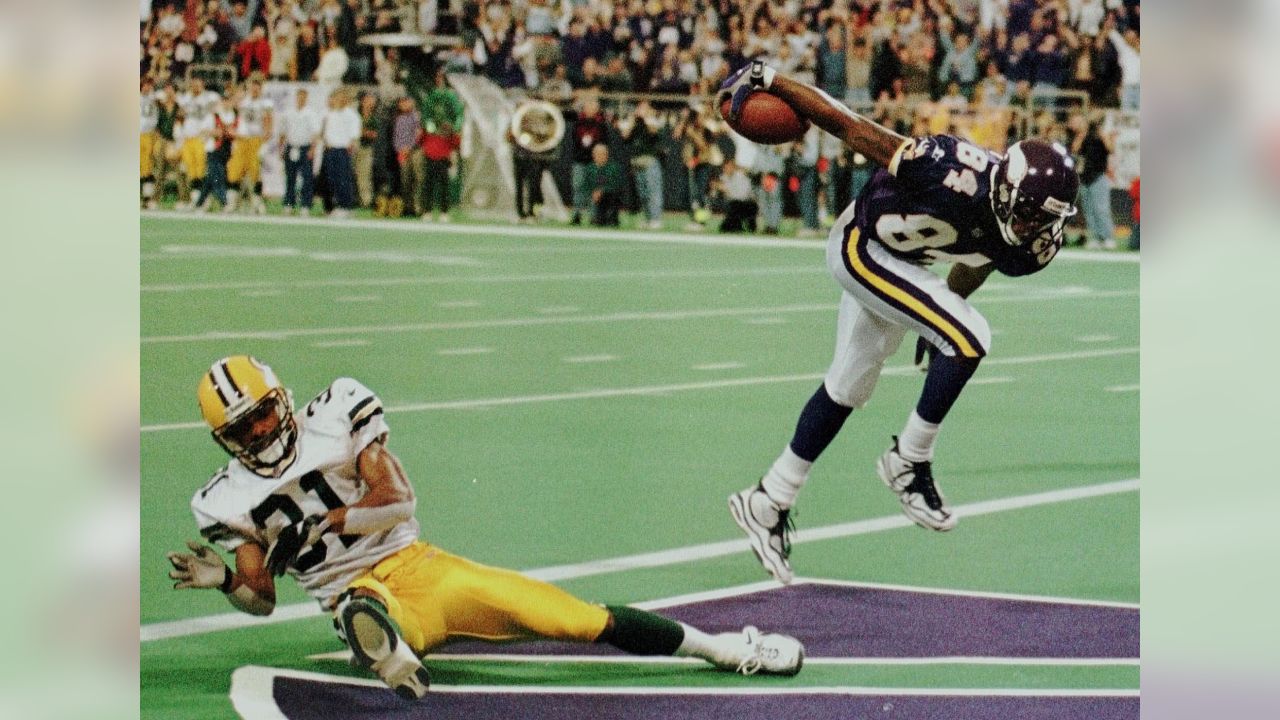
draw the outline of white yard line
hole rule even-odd
[[[344,340],[337,340],[316,342],[312,343],[312,347],[319,348],[359,347],[368,346],[370,341],[362,339],[348,339]]]
[[[521,571],[528,576],[551,582],[657,567],[740,554],[748,554],[747,545],[741,537],[729,540],[647,553]],[[140,629],[140,642],[195,635],[210,632],[276,623],[325,614],[316,602],[279,606],[270,617],[257,617],[235,612],[143,625]],[[953,511],[962,518],[1137,491],[1140,481],[1134,479],[1080,486],[1064,489],[977,502],[955,506]],[[900,513],[895,515],[809,529],[796,533],[795,544],[850,537],[912,526],[913,522]]]
[[[147,218],[219,223],[256,224],[398,231],[414,234],[436,234],[445,233],[503,239],[515,237],[538,238],[553,240],[586,239],[619,242],[677,244],[701,246],[825,250],[826,239],[808,240],[738,236],[705,235],[669,232],[643,232],[561,227],[537,227],[513,225],[421,224],[382,220],[279,217],[211,216],[187,216],[161,211],[142,211],[142,217]],[[1064,249],[1057,254],[1058,260],[1135,264],[1139,263],[1139,255],[1128,253]],[[333,237],[325,235],[325,241]]]
[[[281,341],[296,337],[332,335],[407,333],[555,325],[606,324],[646,321],[664,322],[697,319],[834,311],[838,307],[833,303],[811,303],[776,306],[725,308],[702,308],[660,311],[629,311],[589,315],[559,315],[438,322],[322,327],[288,328],[269,330],[212,330],[192,334],[149,336],[141,338],[142,344],[159,344],[224,341],[229,340],[268,340]],[[1137,291],[1097,291],[1084,294],[1039,293],[1026,296],[993,297],[985,300],[984,305],[1018,302],[1087,299],[1103,299],[1136,296]],[[565,308],[542,308],[539,312],[561,312]]]
[[[423,402],[386,406],[385,413],[392,413],[474,409],[488,407],[522,405],[526,404],[650,395],[724,388],[775,384],[819,380],[825,373],[810,373],[723,379],[684,383],[595,389],[571,392]],[[1010,357],[986,358],[984,365],[1015,365],[1077,360],[1138,354],[1139,348],[1122,348]],[[157,432],[206,428],[203,422],[177,422],[144,425],[141,432]],[[921,374],[914,364],[884,368],[883,376],[911,376]],[[473,354],[474,349],[451,350],[451,354]]]
[[[946,665],[1084,667],[1139,666],[1140,658],[1009,657],[985,656],[883,657],[816,657],[805,654],[804,665],[851,666],[923,666]],[[429,661],[593,664],[618,665],[705,665],[705,660],[689,657],[614,655],[594,655],[450,653],[430,653],[424,658]],[[308,660],[348,662],[352,656],[350,649],[306,656]]]
[[[797,266],[761,267],[733,269],[705,269],[701,270],[679,269],[666,270],[558,273],[541,273],[435,277],[423,276],[388,278],[337,278],[318,280],[272,281],[244,281],[158,284],[141,286],[141,292],[162,293],[232,290],[261,288],[280,294],[282,288],[296,289],[303,288],[399,286],[460,284],[507,284],[628,280],[679,279],[697,279],[727,277],[755,277],[784,275],[829,274],[822,265],[806,264]]]
[[[1106,387],[1104,391],[1115,393],[1121,393],[1136,392],[1140,391],[1140,384],[1127,384],[1125,385],[1118,385]]]
[[[442,356],[468,356],[494,353],[494,349],[489,347],[464,347],[462,348],[449,348],[437,350],[436,354]]]
[[[562,358],[562,362],[569,364],[589,364],[609,362],[618,360],[620,356],[609,354],[596,354],[592,355],[570,356]]]

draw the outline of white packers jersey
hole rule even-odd
[[[203,537],[231,552],[248,540],[269,549],[283,528],[327,511],[357,503],[369,490],[357,473],[356,460],[361,450],[389,433],[380,401],[369,389],[351,378],[339,378],[295,416],[299,426],[298,457],[280,478],[264,478],[250,471],[234,459],[192,497],[191,506]],[[324,604],[379,561],[411,544],[418,538],[419,522],[412,518],[389,529],[368,535],[325,534],[317,542],[301,551],[286,571],[312,596]]]
[[[215,128],[214,120],[212,114],[202,118],[194,118],[188,117],[179,124],[175,125],[174,138],[175,142],[180,143],[184,142],[189,139],[198,137],[202,134],[211,134]]]
[[[264,97],[256,99],[247,96],[239,105],[240,129],[240,135],[251,137],[261,137],[264,132],[264,124],[266,117],[274,111],[274,102]]]
[[[181,94],[177,97],[177,102],[188,118],[202,119],[207,116],[211,116],[221,98],[219,94],[210,90],[206,90],[197,96],[193,96],[190,92]]]

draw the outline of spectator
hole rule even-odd
[[[846,47],[846,28],[840,21],[830,21],[827,26],[826,31],[819,45],[816,55],[816,77],[818,86],[834,98],[845,98],[848,87],[848,67],[850,60]]]
[[[464,107],[456,93],[448,84],[445,71],[441,68],[434,73],[432,88],[422,100],[423,115],[422,119],[424,126],[428,131],[432,131],[439,125],[447,123],[456,129],[461,127],[464,119]]]
[[[1012,89],[1007,79],[1000,72],[997,62],[989,61],[986,66],[986,73],[975,89],[974,98],[974,103],[979,106],[994,106],[1007,105],[1012,97]]]
[[[608,127],[598,101],[594,96],[587,96],[575,118],[571,135],[572,145],[572,159],[571,182],[574,210],[572,224],[576,225],[581,223],[583,214],[590,208],[590,200],[593,186],[587,183],[587,172],[594,162],[594,147],[605,142],[608,131]]]
[[[322,164],[322,173],[334,199],[333,217],[345,218],[349,216],[355,201],[354,178],[352,162],[355,146],[361,132],[360,116],[351,106],[350,93],[345,89],[340,87],[332,91],[329,98],[329,110],[324,117],[322,127],[322,138],[325,147]]]
[[[725,159],[721,176],[714,184],[725,200],[725,216],[720,226],[720,231],[726,233],[755,232],[758,207],[752,196],[751,180],[745,171],[732,159]]]
[[[955,33],[954,37],[944,31],[940,36],[945,55],[938,73],[939,82],[944,85],[953,81],[959,84],[962,92],[966,97],[971,97],[978,78],[977,48],[968,34],[961,32]],[[945,26],[950,27],[949,21]]]
[[[421,117],[411,98],[402,95],[397,102],[397,111],[392,124],[392,147],[396,158],[401,194],[401,204],[399,208],[388,207],[387,214],[393,217],[399,216],[401,211],[405,211],[415,218],[424,213],[420,208],[420,197],[423,178],[423,158],[421,146],[422,132],[422,122]]]
[[[209,211],[211,198],[218,201],[224,212],[229,212],[233,209],[228,200],[227,175],[227,167],[231,154],[237,120],[234,94],[219,100],[216,110],[212,114],[213,131],[206,143],[207,174],[195,206],[198,211]]]
[[[1071,151],[1078,159],[1081,184],[1081,198],[1089,236],[1088,244],[1095,247],[1100,245],[1108,249],[1115,248],[1114,229],[1111,206],[1111,182],[1109,176],[1109,160],[1113,147],[1113,136],[1109,133],[1103,133],[1095,122],[1090,122],[1082,113],[1075,113],[1069,120],[1072,136]]]
[[[1032,94],[1053,96],[1066,84],[1070,74],[1070,60],[1066,49],[1061,44],[1057,34],[1045,34],[1033,53],[1035,66],[1033,77]]]
[[[423,177],[424,201],[422,219],[426,221],[437,219],[441,222],[450,222],[449,210],[450,184],[450,167],[453,154],[460,146],[460,139],[451,122],[445,120],[424,133],[422,140],[424,163]],[[438,207],[439,212],[438,219],[431,216]]]
[[[596,226],[610,226],[615,227],[619,225],[619,212],[624,184],[623,174],[616,162],[610,160],[607,146],[601,143],[592,147],[592,162],[585,171],[584,178],[590,191],[591,205],[591,223]]]
[[[373,205],[374,191],[374,169],[375,149],[381,133],[381,115],[377,96],[368,92],[360,94],[359,105],[359,112],[361,119],[361,133],[354,161],[357,194],[361,207],[369,207]]]
[[[1136,251],[1140,250],[1140,177],[1135,177],[1130,185],[1129,192],[1132,203],[1132,215],[1133,225],[1129,241],[1129,249]]]
[[[269,74],[271,70],[272,49],[270,44],[267,40],[265,28],[260,25],[255,25],[246,38],[236,45],[233,55],[242,80],[255,73]]]
[[[322,49],[316,33],[315,26],[310,23],[305,23],[300,26],[299,36],[296,43],[295,60],[296,72],[291,78],[298,81],[310,81],[316,79],[316,74],[319,67]]]
[[[315,73],[315,79],[323,86],[335,88],[341,84],[348,70],[349,64],[348,54],[343,47],[337,40],[333,32],[329,30],[324,52],[321,56],[319,65]]]
[[[759,203],[763,224],[763,233],[773,235],[778,234],[782,213],[782,180],[786,158],[782,146],[768,145],[759,148],[754,168],[760,174],[759,189]]]
[[[873,102],[870,90],[872,59],[870,46],[864,37],[858,37],[853,40],[847,58],[846,77],[847,97],[850,102],[856,105],[869,105]]]
[[[283,199],[284,213],[310,214],[314,196],[314,162],[316,145],[320,140],[321,119],[318,113],[308,106],[309,96],[307,88],[299,88],[296,93],[294,107],[281,114],[280,134],[285,172],[285,190]]]
[[[236,0],[230,4],[230,14],[227,20],[234,33],[234,40],[238,41],[243,40],[250,35],[257,12],[259,0]],[[224,10],[227,4],[224,0]]]
[[[648,229],[659,229],[664,205],[663,176],[659,149],[661,122],[649,101],[641,101],[630,116],[619,120],[618,125],[619,133],[627,145],[639,203],[645,215]]]
[[[798,234],[804,237],[816,237],[819,233],[819,183],[818,168],[821,130],[815,126],[811,126],[800,142],[796,143],[795,170],[798,181],[797,200],[802,220],[802,226]]]
[[[279,26],[283,23],[277,23],[270,36],[270,63],[268,76],[275,80],[286,81],[297,81],[299,77],[297,65],[297,39],[294,34],[280,30]]]
[[[713,127],[717,124],[710,108],[700,106],[698,110],[684,109],[673,131],[674,140],[681,143],[683,161],[688,171],[691,224],[685,229],[702,230],[710,216],[710,188],[712,179],[717,167],[723,163],[723,153],[713,140]]]
[[[1115,50],[1121,72],[1120,107],[1126,110],[1138,110],[1140,102],[1140,38],[1134,29],[1126,29],[1122,35],[1114,26],[1114,16],[1108,18],[1104,26],[1107,30],[1107,36]]]

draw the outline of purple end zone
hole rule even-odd
[[[544,693],[532,688],[528,694],[435,693],[416,703],[405,702],[386,689],[279,677],[273,683],[273,698],[288,720],[368,719],[476,720],[480,718],[555,718],[559,720],[638,720],[645,718],[716,720],[740,720],[759,717],[858,720],[979,720],[1016,718],[1020,720],[1135,720],[1139,717],[1139,698],[1090,697],[857,696],[822,694],[764,695],[591,695]]]
[[[669,607],[658,612],[710,632],[736,631],[746,624],[793,635],[804,642],[809,656],[903,657],[964,656],[1077,658],[1082,657],[1139,658],[1139,613],[1137,609],[1048,602],[1015,600],[812,583],[805,583],[726,598]],[[448,645],[442,652],[589,655],[613,654],[608,646],[561,643],[527,642],[499,645],[477,642],[461,642]]]

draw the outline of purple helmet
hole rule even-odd
[[[1056,242],[1061,235],[1065,219],[1077,213],[1076,200],[1079,184],[1074,161],[1063,145],[1036,139],[1027,139],[1012,145],[995,168],[991,196],[992,209],[1005,241],[1014,246],[1029,246],[1042,235]]]

